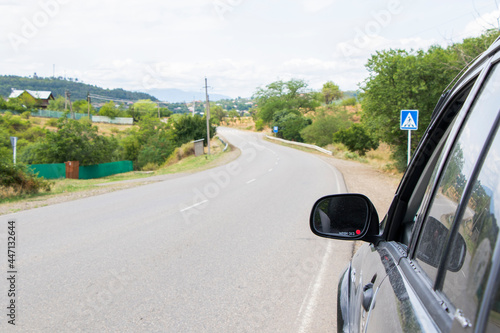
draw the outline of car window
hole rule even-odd
[[[500,156],[500,143],[497,138],[493,143],[486,158],[484,159],[483,147],[487,144],[492,125],[496,120],[500,104],[500,68],[495,66],[480,92],[473,105],[449,156],[443,172],[434,169],[433,179],[441,174],[437,188],[432,188],[434,181],[429,182],[428,192],[433,195],[416,248],[416,260],[436,288],[441,289],[454,307],[463,311],[465,317],[473,322],[484,291],[490,260],[498,234],[498,227],[496,218],[500,204],[495,202],[499,200],[500,190],[498,163]],[[438,282],[438,268],[445,255],[443,252],[448,241],[452,244]],[[459,223],[458,234],[449,235],[454,224]],[[483,163],[479,175],[474,168]],[[463,204],[466,209],[459,209]]]

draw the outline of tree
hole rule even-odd
[[[340,108],[334,106],[334,113],[328,113],[323,110],[317,111],[317,114],[312,123],[312,124],[302,129],[300,133],[306,142],[318,145],[319,146],[325,146],[333,142],[332,134],[342,129],[349,127],[351,123],[348,113]]]
[[[149,116],[154,116],[158,117],[158,105],[150,100],[139,100],[133,104],[134,110],[139,113],[140,116],[148,115]]]
[[[455,44],[445,49],[435,45],[425,52],[421,50],[413,51],[397,50],[379,51],[371,57],[366,65],[369,75],[363,85],[362,103],[363,113],[362,121],[373,135],[379,137],[393,148],[396,165],[402,171],[406,166],[407,144],[407,133],[399,129],[400,110],[409,109],[419,109],[419,130],[413,132],[412,144],[414,149],[430,121],[432,112],[443,91],[456,76],[467,61],[476,57],[478,53],[486,49],[490,40],[499,35],[498,32],[488,32],[477,38],[466,39],[462,44]]]
[[[299,115],[302,109],[305,113],[306,111],[314,109],[318,104],[313,95],[306,91],[307,85],[303,80],[297,80],[293,79],[287,82],[279,81],[274,82],[266,86],[266,88],[259,88],[255,94],[255,98],[258,105],[257,117],[263,120],[265,124],[270,124],[274,119],[275,113],[281,112],[285,110]]]
[[[343,94],[338,85],[331,81],[327,81],[323,86],[322,91],[326,105],[333,103],[332,102],[336,100],[341,99]]]
[[[211,115],[211,119],[214,123],[215,124],[220,125],[221,123],[227,115],[222,106],[213,104],[211,102],[210,111]]]
[[[176,138],[178,146],[188,142],[200,139],[204,139],[205,146],[207,143],[207,132],[206,117],[201,117],[198,115],[193,116],[185,114],[176,118],[173,125]],[[216,131],[216,127],[210,124],[210,139],[214,136]]]
[[[66,101],[64,97],[60,96],[59,96],[54,99],[49,101],[48,109],[54,111],[65,111],[65,105]]]
[[[109,138],[98,134],[98,128],[92,125],[88,119],[78,121],[70,119],[60,118],[58,124],[58,130],[55,132],[47,132],[45,139],[37,142],[27,147],[21,156],[22,161],[28,164],[63,163],[67,161],[79,161],[81,165],[90,165],[114,161],[115,152],[118,147],[118,143],[116,139],[112,137]]]
[[[284,139],[293,141],[302,142],[304,141],[301,135],[301,130],[307,126],[311,124],[311,120],[299,114],[294,113],[287,110],[283,110],[276,113],[274,119],[272,126],[277,126],[279,130],[278,131],[277,136]]]
[[[100,108],[99,113],[100,116],[106,116],[112,118],[119,117],[123,114],[119,107],[118,108],[114,101],[109,101],[106,103]]]
[[[87,100],[77,100],[72,103],[72,104],[74,112],[78,113],[82,113],[87,114],[89,111],[89,102],[88,104]],[[95,114],[95,110],[93,106],[91,104],[90,107],[90,112],[91,114]]]
[[[369,150],[376,149],[378,148],[379,144],[378,140],[369,135],[367,131],[363,125],[358,123],[353,123],[349,128],[341,130],[333,134],[333,141],[343,143],[350,151],[354,151],[358,152],[360,156],[364,156]]]

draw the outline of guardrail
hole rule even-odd
[[[273,137],[268,135],[266,135],[267,138],[278,141],[286,143],[304,147],[316,150],[323,153],[330,155],[332,155],[334,154],[330,151],[315,145],[302,143],[298,142],[285,140],[280,138]]]
[[[223,150],[224,153],[226,151],[228,147],[228,143],[224,142],[219,136],[218,138],[221,142],[221,143],[225,145],[224,149]]]

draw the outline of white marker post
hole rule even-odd
[[[17,140],[19,138],[15,137],[10,137],[11,143],[11,144],[13,147],[13,162],[15,166],[16,163],[16,156]]]
[[[401,110],[400,125],[400,129],[403,130],[408,130],[408,152],[407,165],[409,165],[411,158],[411,131],[413,130],[417,130],[418,128],[418,110]]]

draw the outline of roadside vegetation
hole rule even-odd
[[[385,50],[374,53],[366,64],[369,75],[360,85],[360,93],[355,96],[346,97],[335,83],[331,81],[325,83],[321,91],[311,91],[305,81],[294,79],[287,81],[277,81],[256,90],[254,97],[257,105],[252,111],[256,130],[278,127],[277,137],[289,140],[314,144],[324,147],[336,143],[341,143],[352,152],[362,156],[382,143],[387,144],[391,150],[392,166],[401,172],[405,169],[407,152],[407,132],[399,130],[400,110],[411,109],[419,109],[419,130],[412,133],[412,149],[414,150],[430,121],[432,112],[442,93],[459,72],[489,47],[500,34],[499,30],[491,30],[478,37],[465,39],[462,43],[457,43],[445,48],[433,46],[426,50]]]
[[[414,150],[430,121],[433,108],[448,85],[464,67],[485,50],[500,35],[500,31],[490,30],[478,37],[468,39],[445,48],[433,46],[426,50],[382,50],[372,55],[365,65],[370,75],[360,84],[360,91],[344,93],[333,80],[325,83],[320,91],[312,91],[304,80],[294,79],[287,81],[280,80],[256,89],[252,99],[239,98],[211,103],[211,139],[216,132],[216,126],[225,125],[247,130],[268,131],[278,127],[276,136],[288,140],[318,145],[334,152],[335,156],[375,164],[384,170],[402,172],[406,167],[407,133],[399,129],[400,109],[419,109],[419,130],[412,133],[412,149]],[[0,198],[27,196],[58,187],[27,172],[26,164],[62,163],[71,160],[78,160],[82,166],[124,160],[133,160],[134,170],[161,172],[173,168],[179,171],[186,167],[186,163],[199,163],[201,159],[195,159],[189,155],[189,142],[203,138],[206,146],[206,118],[200,115],[204,110],[202,103],[193,103],[190,110],[187,104],[171,104],[166,108],[149,99],[140,99],[132,104],[117,103],[110,101],[95,108],[85,100],[76,100],[70,105],[74,112],[104,115],[112,118],[125,116],[135,119],[132,126],[109,126],[104,130],[87,119],[73,120],[65,116],[58,119],[43,120],[29,116],[36,107],[36,101],[25,94],[20,97],[7,100],[0,98],[0,110],[12,110],[0,116]],[[68,109],[65,99],[59,95],[49,103],[49,109],[63,111]],[[16,166],[12,161],[11,135],[18,137]]]

